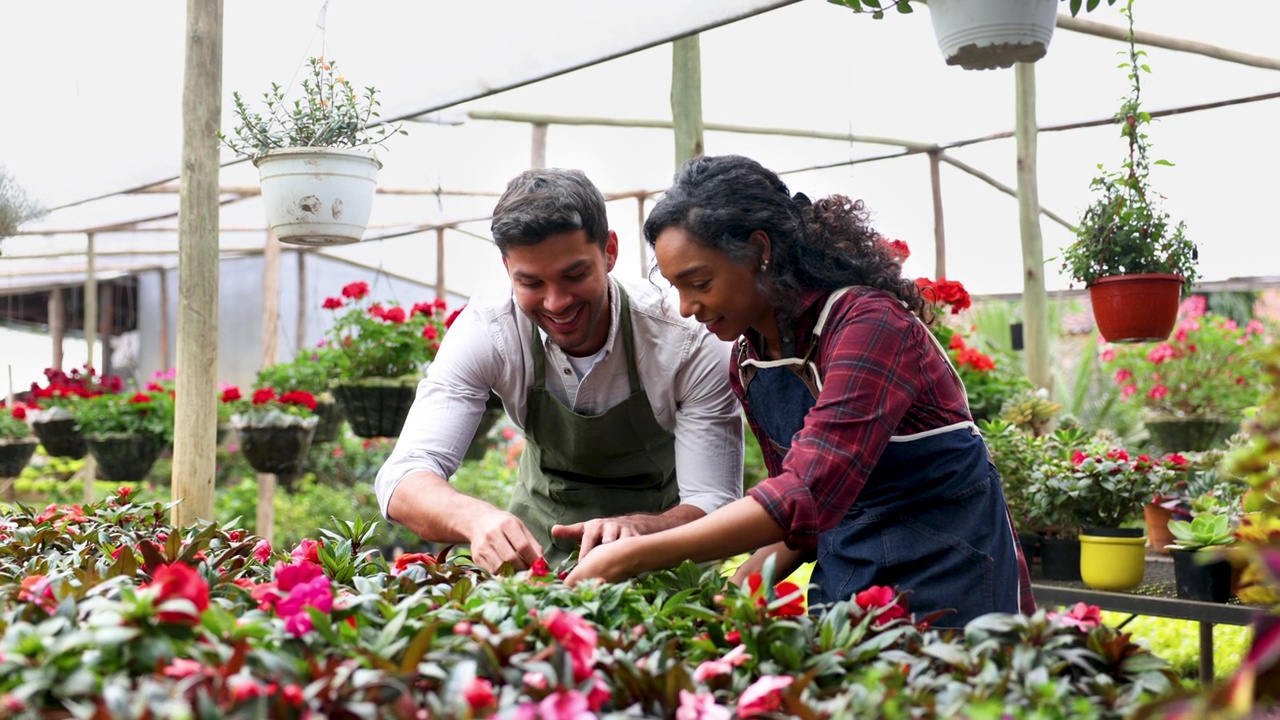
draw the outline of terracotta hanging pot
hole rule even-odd
[[[1166,340],[1174,328],[1184,278],[1170,274],[1134,274],[1102,277],[1088,284],[1094,317],[1099,331],[1105,340],[1112,343],[1153,342]]]
[[[930,0],[928,7],[938,43],[948,65],[958,65],[963,68],[980,70],[1011,67],[1015,62],[1034,63],[1046,54],[1055,27],[1058,0]]]

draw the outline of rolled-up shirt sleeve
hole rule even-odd
[[[741,407],[728,382],[729,357],[732,346],[703,331],[692,338],[689,358],[675,374],[676,416],[674,425],[676,468],[681,504],[697,507],[708,514],[742,496],[744,426]]]
[[[936,380],[941,357],[923,334],[928,332],[911,317],[889,306],[887,300],[860,298],[839,304],[829,320],[816,354],[824,386],[784,459],[773,458],[772,476],[748,491],[786,532],[785,543],[793,549],[813,551],[820,533],[835,526],[853,504],[906,413],[928,384]],[[924,364],[931,361],[934,365],[926,370]]]
[[[374,487],[382,514],[389,521],[396,522],[387,512],[391,496],[404,478],[413,472],[426,471],[447,479],[457,470],[478,426],[493,382],[492,377],[501,363],[501,351],[481,320],[468,306],[458,317],[443,339],[435,360],[428,367],[425,379],[419,382],[416,398],[392,452],[377,474]]]

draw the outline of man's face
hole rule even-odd
[[[510,277],[516,300],[523,312],[569,356],[584,357],[599,351],[607,340],[610,319],[608,299],[608,274],[614,266],[617,255],[617,237],[612,231],[603,250],[589,239],[585,229],[551,235],[533,246],[509,247],[503,260]]]

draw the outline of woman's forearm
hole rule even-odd
[[[785,536],[784,531],[755,499],[748,496],[735,501],[704,517],[683,525],[639,538],[632,552],[640,565],[635,571],[640,572],[673,567],[688,559],[698,562],[724,559],[781,541]]]

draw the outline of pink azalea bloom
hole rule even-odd
[[[695,694],[682,689],[679,694],[680,704],[675,713],[675,720],[729,720],[731,716],[730,710],[726,707],[717,704],[713,695],[709,693]]]
[[[317,564],[305,561],[296,561],[289,564],[278,562],[274,572],[277,584],[280,590],[287,593],[296,586],[310,581],[324,574],[322,568]]]
[[[298,546],[293,549],[291,556],[296,560],[305,560],[314,563],[319,564],[320,561],[318,553],[318,549],[321,543],[310,539],[304,539],[299,542]]]
[[[498,700],[491,682],[485,678],[473,677],[462,685],[462,696],[473,711],[480,711],[492,707],[496,707]]]
[[[203,665],[197,661],[185,658],[174,658],[169,665],[163,668],[162,673],[164,676],[174,678],[183,678],[200,673],[203,669]]]
[[[1096,606],[1091,606],[1079,601],[1070,611],[1063,613],[1048,612],[1048,618],[1061,625],[1078,628],[1086,631],[1101,625],[1100,607]]]
[[[740,718],[751,718],[778,709],[781,705],[781,691],[794,682],[794,678],[787,676],[762,676],[745,690],[740,697],[737,704],[737,710]]]
[[[277,603],[276,610],[279,616],[286,620],[286,631],[296,636],[301,636],[313,629],[311,618],[306,608],[313,607],[325,613],[331,612],[333,607],[333,594],[330,579],[326,576],[321,575],[307,582],[297,585],[290,590],[289,595]]]
[[[541,619],[541,624],[549,630],[570,655],[572,662],[575,682],[580,682],[591,675],[598,638],[595,629],[580,616],[553,607]]]
[[[256,544],[253,550],[253,557],[258,561],[265,564],[269,561],[272,550],[270,543],[263,539]]]
[[[704,682],[711,677],[730,674],[733,668],[742,664],[751,657],[746,651],[746,646],[740,644],[724,655],[721,659],[704,661],[695,669],[694,678],[696,682]]]

